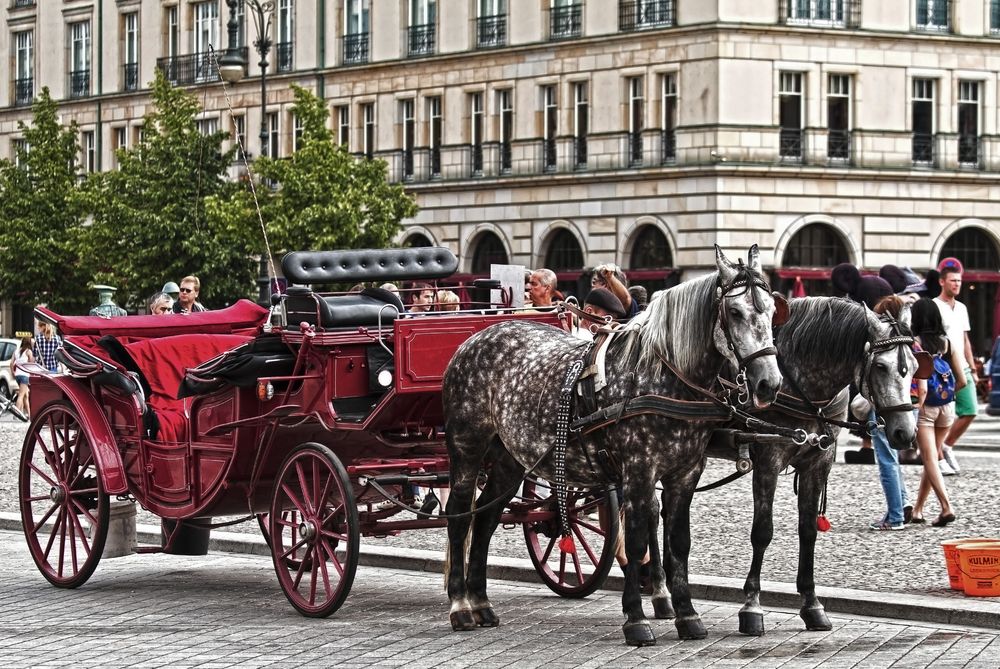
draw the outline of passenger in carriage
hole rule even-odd
[[[429,283],[419,281],[410,283],[407,287],[409,304],[407,306],[409,312],[416,313],[422,313],[432,311],[435,303],[436,294],[434,289]]]
[[[163,315],[172,313],[174,301],[166,292],[157,292],[151,296],[147,303],[147,309],[149,314],[154,315]]]
[[[601,318],[611,317],[616,320],[621,320],[625,318],[625,310],[619,299],[606,288],[593,288],[585,299],[583,311],[588,314]],[[587,322],[576,327],[573,333],[577,337],[588,341],[593,339],[593,334],[599,324]],[[609,326],[616,327],[616,323],[612,321]]]
[[[591,278],[591,288],[599,287],[608,289],[617,297],[625,309],[626,319],[634,316],[640,311],[639,304],[630,294],[626,276],[620,267],[612,263],[606,263],[594,268]]]
[[[178,300],[173,305],[173,313],[194,313],[207,311],[207,309],[197,301],[200,291],[200,281],[198,277],[189,275],[183,278],[180,283]]]
[[[529,278],[527,286],[527,297],[533,307],[537,308],[553,306],[553,302],[556,298],[557,292],[557,278],[553,270],[542,268],[532,272]]]
[[[441,290],[437,292],[438,311],[459,311],[461,307],[459,295],[449,290]]]

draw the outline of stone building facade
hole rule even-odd
[[[714,243],[735,254],[759,243],[775,286],[789,291],[798,277],[810,295],[828,292],[828,268],[845,260],[874,271],[887,262],[924,270],[955,254],[968,266],[966,295],[975,323],[975,346],[983,352],[992,340],[1000,261],[1000,143],[998,100],[1000,60],[1000,0],[275,0],[262,148],[256,134],[263,125],[253,17],[238,1],[238,45],[249,50],[246,78],[224,88],[210,54],[227,49],[227,0],[8,0],[0,45],[10,56],[10,77],[0,80],[0,155],[10,156],[19,120],[29,120],[31,98],[44,84],[81,129],[81,159],[88,170],[113,169],[115,148],[136,142],[155,67],[196,93],[203,106],[203,127],[243,134],[249,151],[286,155],[294,146],[291,83],[311,88],[329,102],[335,135],[353,152],[386,159],[391,180],[404,182],[421,207],[399,238],[401,244],[445,244],[460,254],[462,275],[482,275],[492,261],[553,267],[570,291],[586,268],[605,261],[619,262],[633,278],[655,288],[711,268]]]

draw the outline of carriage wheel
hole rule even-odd
[[[274,566],[282,589],[292,605],[302,614],[311,617],[325,617],[337,610],[346,598],[353,583],[359,556],[359,524],[357,508],[346,471],[337,456],[327,447],[314,443],[305,443],[293,450],[282,465],[276,483],[268,520],[268,532]]]
[[[529,478],[524,484],[523,497],[529,502],[541,499],[539,491],[552,493],[549,500],[540,508],[553,511],[547,520],[524,524],[523,528],[530,558],[542,580],[551,590],[563,597],[572,598],[585,598],[603,585],[615,561],[614,552],[619,525],[618,499],[614,491],[569,489],[567,497],[567,510],[570,527],[576,546],[576,554],[563,554],[559,547],[560,525],[553,491]]]
[[[42,409],[29,427],[22,450],[19,473],[19,497],[22,523],[31,556],[43,576],[56,587],[75,588],[85,583],[95,569],[102,555],[109,527],[109,497],[103,490],[88,437],[82,428],[76,410],[65,402],[55,402]]]
[[[299,512],[293,509],[291,510],[286,510],[282,512],[282,524],[290,527],[291,536],[290,538],[293,544],[298,542]],[[270,532],[270,513],[262,513],[255,516],[266,544],[269,549],[272,547]],[[305,554],[305,548],[301,547],[291,553],[286,559],[287,564],[290,568],[298,569]]]

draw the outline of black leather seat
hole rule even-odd
[[[324,297],[303,286],[293,286],[287,289],[285,301],[286,321],[291,328],[303,322],[322,328],[336,328],[366,326],[390,323],[396,316],[404,311],[401,300],[395,293],[379,288],[367,288],[358,293]]]

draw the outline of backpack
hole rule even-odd
[[[956,384],[954,374],[950,364],[940,355],[933,355],[933,371],[927,381],[927,395],[925,399],[925,406],[943,406],[955,400]]]

